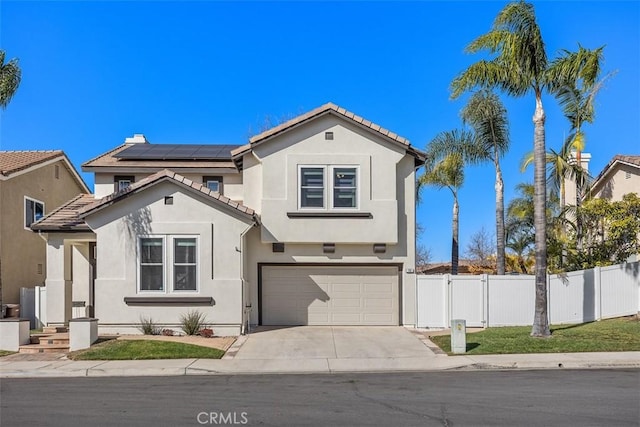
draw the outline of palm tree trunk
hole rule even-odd
[[[453,216],[452,229],[452,239],[451,274],[456,275],[458,274],[459,252],[459,246],[458,242],[459,234],[459,207],[458,203],[457,194],[454,194]]]
[[[545,168],[546,164],[545,153],[545,114],[542,104],[541,91],[536,88],[536,109],[533,117],[534,127],[534,215],[535,237],[535,312],[531,335],[538,337],[546,337],[550,336],[547,306],[547,270],[546,221],[546,183]]]
[[[504,211],[504,185],[501,171],[497,157],[494,159],[496,171],[496,181],[495,185],[496,199],[496,242],[497,246],[496,265],[498,275],[505,275],[505,234]]]

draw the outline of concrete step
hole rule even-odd
[[[19,346],[19,353],[24,354],[49,353],[68,353],[70,348],[68,344],[30,344],[30,345]]]
[[[64,326],[47,326],[43,327],[43,334],[48,334],[63,333],[68,332],[68,328]]]
[[[58,333],[53,335],[42,336],[38,337],[38,341],[36,344],[48,345],[57,344],[64,344],[69,345],[69,333]]]

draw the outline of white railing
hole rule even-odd
[[[468,327],[532,325],[534,316],[535,292],[535,277],[525,275],[481,275],[473,276],[444,274],[446,275],[419,275],[417,279],[417,326],[425,328],[448,328],[452,319],[465,319]],[[640,310],[640,261],[556,275],[549,275],[548,280],[548,310],[550,324],[580,323],[607,318],[637,314]]]

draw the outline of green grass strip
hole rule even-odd
[[[161,359],[179,359],[200,358],[219,359],[224,355],[224,351],[218,349],[194,345],[174,342],[146,340],[111,340],[92,346],[91,348],[70,353],[69,358],[73,360],[138,360]]]
[[[531,327],[493,327],[480,332],[466,334],[466,342],[467,354],[506,354],[549,353],[640,351],[640,320],[634,318],[620,318],[582,324],[560,325],[551,326],[552,334],[550,338],[535,338],[530,336]],[[443,350],[450,354],[451,348],[449,335],[431,337],[430,339]]]

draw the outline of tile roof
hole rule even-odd
[[[611,163],[615,162],[616,161],[620,161],[626,163],[632,164],[636,166],[640,166],[640,155],[615,155]]]
[[[422,153],[410,146],[409,140],[390,131],[347,110],[332,103],[327,103],[315,109],[250,138],[249,144],[244,145],[232,151],[232,154],[235,158],[249,151],[255,146],[271,137],[281,133],[324,114],[331,113],[341,116],[369,129],[396,143],[406,146],[409,151],[418,158]]]
[[[125,143],[82,164],[83,170],[106,167],[143,168],[161,168],[165,169],[184,168],[229,168],[236,169],[235,164],[230,160],[174,160],[122,159],[116,157],[119,153],[137,144]],[[159,146],[164,144],[153,144]]]
[[[327,103],[319,107],[268,130],[250,138],[250,143],[254,144],[260,141],[313,118],[327,112],[332,111],[342,116],[352,120],[381,134],[389,138],[405,145],[409,145],[409,141],[405,138],[400,136],[349,111],[332,103]]]
[[[59,150],[49,150],[47,151],[0,151],[0,175],[7,176],[20,171],[55,158],[65,156],[63,151]]]
[[[255,211],[216,192],[211,191],[209,188],[199,183],[194,182],[168,169],[164,169],[139,181],[122,190],[102,198],[82,207],[78,213],[82,217],[108,206],[159,182],[169,180],[189,189],[204,195],[216,201],[233,209],[255,221],[258,220]]]
[[[595,189],[609,172],[615,164],[619,162],[629,164],[634,166],[640,168],[640,155],[615,155],[609,163],[608,163],[594,180],[592,184],[592,189]]]
[[[32,224],[31,228],[36,231],[65,231],[70,232],[91,231],[88,225],[78,215],[79,211],[86,206],[96,201],[93,195],[89,194],[80,194],[53,211],[38,221]]]

